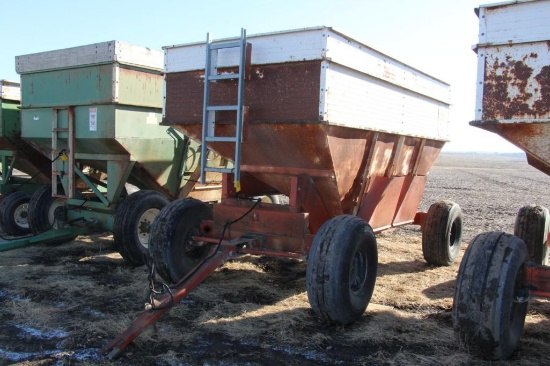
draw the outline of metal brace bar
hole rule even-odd
[[[76,168],[75,169],[76,174],[77,174],[86,184],[102,202],[103,203],[107,206],[109,206],[109,202],[104,196],[98,189],[88,178],[80,169]]]

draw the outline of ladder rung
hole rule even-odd
[[[240,41],[230,41],[228,42],[223,42],[215,43],[210,43],[209,46],[211,50],[227,48],[234,48],[242,46]]]
[[[70,130],[67,128],[53,128],[53,132],[67,132]]]
[[[243,126],[243,99],[245,74],[248,74],[250,70],[250,61],[247,56],[250,56],[250,52],[249,44],[246,43],[246,31],[241,28],[241,36],[239,40],[227,41],[212,43],[209,34],[207,34],[205,73],[207,77],[204,84],[203,118],[202,131],[201,161],[200,166],[202,183],[206,182],[206,172],[213,172],[234,174],[234,179],[236,182],[236,189],[239,190],[240,172],[241,149]],[[220,168],[208,167],[206,156],[207,150],[207,144],[212,142],[217,143],[231,143],[235,145],[235,168]],[[214,80],[238,80],[229,84],[236,89],[237,98],[235,103],[235,98],[226,97],[226,102],[232,101],[236,105],[209,105],[210,91]],[[235,136],[215,136],[214,130],[215,118],[214,111],[229,111],[236,112],[235,125],[236,131]],[[232,72],[222,72],[218,75],[218,49],[239,49],[226,53],[238,54],[239,64],[238,68]]]
[[[236,111],[240,108],[239,107],[238,105],[220,105],[218,106],[207,106],[207,111]]]
[[[232,79],[236,79],[240,77],[240,74],[238,73],[227,73],[223,74],[218,74],[209,76],[208,80],[217,80]]]
[[[229,173],[233,173],[234,169],[230,168],[221,168],[205,167],[204,171],[208,172],[212,172]]]
[[[206,136],[205,139],[206,142],[233,142],[233,143],[237,142],[237,138],[235,137],[222,137],[210,136]]]

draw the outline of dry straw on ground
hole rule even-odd
[[[418,228],[407,227],[378,235],[379,257],[379,273],[372,301],[362,319],[353,325],[342,327],[326,324],[315,317],[310,309],[305,290],[305,262],[292,259],[276,259],[248,256],[227,264],[218,270],[160,321],[155,328],[145,332],[117,359],[109,361],[97,355],[97,350],[126,328],[143,307],[148,288],[146,267],[133,268],[126,265],[114,249],[111,236],[104,234],[78,237],[75,241],[58,246],[39,245],[0,254],[0,364],[43,365],[127,365],[231,365],[235,364],[304,365],[331,364],[378,365],[483,365],[488,363],[472,357],[457,342],[452,330],[451,307],[458,262],[448,268],[427,265],[422,257],[420,235]],[[522,205],[536,202],[550,207],[550,195],[541,187],[548,187],[550,178],[527,166],[522,157],[445,155],[440,157],[430,176],[422,204],[424,210],[437,199],[453,199],[463,207],[466,244],[476,233],[487,230],[504,230],[512,233],[515,214]],[[521,365],[537,365],[549,363],[548,344],[550,340],[550,303],[543,298],[531,304],[522,341],[511,362]]]

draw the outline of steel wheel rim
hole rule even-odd
[[[51,204],[48,210],[48,223],[50,224],[50,228],[58,229],[59,225],[56,221],[55,214],[56,208],[64,206],[64,202],[60,199],[55,199]]]
[[[147,210],[140,216],[137,227],[137,235],[140,245],[147,249],[148,247],[150,232],[150,228],[152,223],[160,211],[160,210],[156,208],[152,208]]]
[[[14,220],[17,225],[21,228],[27,229],[29,228],[28,217],[28,208],[29,204],[28,203],[24,203],[16,208],[14,212]]]
[[[457,231],[458,231],[457,227],[456,220],[452,222],[449,234],[449,247],[452,248],[454,247],[457,241],[458,237]]]
[[[364,251],[356,250],[353,257],[351,266],[350,271],[350,288],[351,292],[355,294],[361,291],[366,283],[367,277],[367,266],[368,268],[367,260],[367,256]]]
[[[193,259],[197,259],[201,258],[204,252],[205,247],[201,245],[204,242],[198,242],[192,239],[195,236],[201,236],[203,235],[197,227],[195,229],[188,233],[183,242],[184,244],[184,251],[186,256]]]

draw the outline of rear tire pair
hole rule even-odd
[[[140,190],[126,197],[119,206],[116,213],[113,228],[113,235],[116,248],[124,259],[132,265],[144,265],[148,254],[149,229],[152,222],[162,207],[169,202],[163,195],[157,192],[148,190]],[[53,229],[57,229],[56,216],[56,210],[62,209],[65,205],[65,201],[51,196],[51,186],[42,186],[31,197],[29,205],[29,223],[33,233],[38,234]],[[58,244],[73,240],[77,237],[72,236],[67,238],[55,239],[48,243],[52,244]]]
[[[464,345],[473,353],[481,357],[491,359],[508,359],[518,346],[525,321],[529,297],[529,289],[523,282],[523,270],[527,261],[540,265],[548,265],[548,251],[547,244],[549,221],[548,210],[542,206],[528,205],[520,209],[516,218],[514,235],[498,232],[481,233],[472,240],[465,254],[459,269],[453,304],[453,323],[455,331]]]
[[[3,229],[7,234],[15,236],[28,234],[31,233],[35,235],[46,231],[52,228],[55,222],[55,212],[56,208],[63,205],[61,201],[54,199],[51,195],[51,186],[40,186],[32,195],[26,192],[17,191],[5,196],[0,204],[0,223]]]
[[[113,231],[115,244],[123,258],[128,262],[134,265],[143,265],[148,252],[149,228],[158,213],[169,201],[157,191],[141,190],[126,197],[119,206],[115,216]],[[41,186],[31,195],[25,192],[18,191],[2,197],[0,204],[0,223],[5,233],[15,236],[31,233],[35,235],[57,228],[56,221],[56,210],[61,209],[65,206],[65,201],[52,197],[51,186]],[[72,236],[64,238],[49,240],[48,244],[59,244],[73,240],[77,236]]]
[[[149,253],[150,228],[153,222],[163,207],[169,203],[168,199],[158,192],[150,190],[140,190],[129,195],[120,203],[117,209],[113,226],[113,235],[115,246],[123,258],[129,263],[136,266],[145,264]]]

